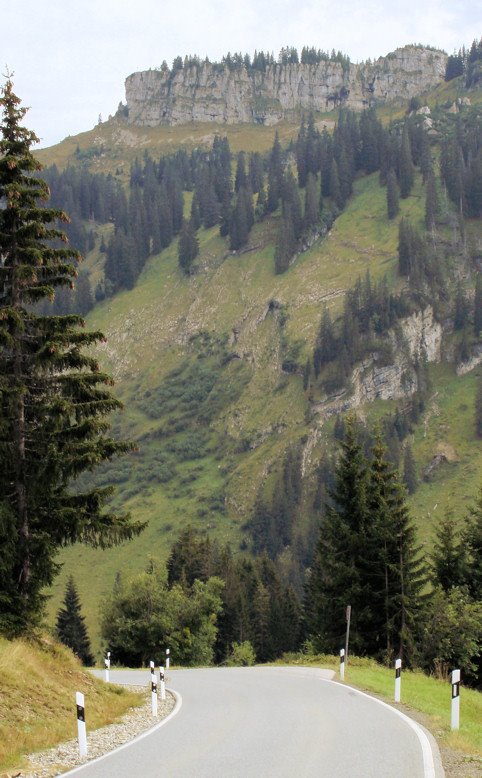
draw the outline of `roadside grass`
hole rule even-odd
[[[401,703],[408,708],[424,714],[427,718],[427,726],[431,731],[444,745],[477,759],[482,757],[482,693],[462,686],[460,697],[460,728],[457,733],[450,730],[451,703],[451,684],[446,680],[442,680],[426,675],[420,671],[413,671],[404,669],[402,673],[401,690]],[[394,689],[394,671],[370,659],[356,657],[351,655],[345,673],[345,683],[365,691],[372,692],[397,707],[393,701]],[[275,664],[307,665],[339,670],[339,658],[331,655],[317,655],[287,654]]]
[[[132,707],[145,703],[143,695],[128,691],[113,684],[105,684],[83,669],[80,663],[68,649],[47,636],[42,636],[32,641],[0,639],[0,771],[23,768],[26,755],[76,737],[77,730],[76,719],[75,691],[84,692],[87,730],[92,730],[116,721]]]

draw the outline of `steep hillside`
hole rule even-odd
[[[447,510],[462,520],[481,483],[482,451],[475,434],[474,404],[482,353],[474,328],[474,284],[482,253],[481,217],[470,213],[460,221],[451,186],[437,187],[439,202],[437,223],[422,241],[426,276],[414,281],[400,272],[399,232],[402,216],[420,236],[425,232],[427,187],[419,158],[413,184],[395,219],[387,217],[387,190],[376,167],[371,173],[359,168],[347,203],[335,208],[333,191],[324,197],[323,220],[300,240],[284,272],[274,272],[286,206],[263,211],[260,207],[246,243],[236,252],[217,225],[196,231],[201,248],[189,275],[179,269],[177,236],[160,253],[150,251],[130,289],[116,288],[88,314],[88,326],[105,332],[107,341],[98,354],[102,364],[116,379],[116,391],[126,408],[113,422],[115,431],[136,441],[138,451],[109,465],[95,476],[99,483],[116,485],[115,504],[150,522],[146,531],[128,545],[104,552],[77,547],[62,552],[63,571],[53,587],[50,619],[58,606],[67,575],[73,570],[95,647],[99,647],[97,612],[104,595],[111,591],[116,573],[139,570],[149,555],[164,557],[181,529],[190,525],[243,551],[261,550],[250,525],[260,497],[272,508],[284,489],[287,471],[301,483],[293,510],[289,542],[270,549],[288,578],[300,585],[300,570],[310,559],[342,416],[351,407],[370,425],[378,421],[386,432],[394,462],[401,466],[405,449],[412,448],[418,487],[409,499],[422,542],[429,548],[439,520]],[[206,125],[138,128],[119,116],[86,133],[38,154],[42,161],[82,172],[109,173],[129,192],[129,178],[144,175],[136,157],[173,154],[180,147],[207,163],[216,131],[206,134]],[[480,127],[480,112],[468,108],[480,103],[481,90],[465,93],[460,80],[438,86],[414,120],[413,127],[428,130],[433,158],[438,165],[442,139],[451,137],[467,116],[472,140]],[[343,362],[341,333],[346,324],[346,293],[366,295],[366,284],[395,310],[389,324],[381,325],[382,308],[363,313],[371,318],[354,359]],[[102,286],[116,219],[99,223],[92,216],[85,224],[92,234],[85,265],[93,287]],[[269,173],[273,128],[231,125],[225,129],[232,151],[263,152],[265,176]],[[314,359],[322,320],[327,311],[335,325],[340,352],[318,372]],[[296,166],[300,126],[281,124],[278,128],[286,177]],[[383,115],[397,144],[402,136],[405,109]],[[184,194],[184,215],[187,220],[202,187],[194,182]],[[319,138],[334,119],[316,117],[310,131]],[[472,146],[467,154],[465,179],[477,178]],[[455,324],[456,298],[462,301],[463,325]],[[399,439],[393,440],[393,428],[404,419]]]

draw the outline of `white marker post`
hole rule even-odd
[[[154,673],[151,676],[151,698],[152,716],[156,718],[158,714],[157,699],[157,679]]]
[[[80,757],[87,756],[87,742],[86,733],[85,714],[84,695],[80,692],[76,692],[77,719],[78,731],[78,740]]]
[[[165,664],[166,671],[169,669],[170,665],[170,650],[168,647],[166,650],[166,666]]]
[[[164,671],[164,667],[160,665],[159,669],[160,673],[160,696],[161,700],[165,700],[166,698],[165,683]]]
[[[340,649],[340,676],[341,680],[344,680],[345,674],[345,649],[341,648],[343,649]]]
[[[395,685],[394,700],[399,703],[401,698],[401,671],[402,661],[400,658],[395,660]]]
[[[106,658],[104,659],[105,669],[105,682],[109,682],[110,659],[111,652],[109,651],[108,650]]]
[[[451,674],[452,693],[451,716],[451,730],[459,730],[460,710],[460,676],[461,674],[460,669],[454,669]]]
[[[349,635],[350,631],[351,611],[351,605],[346,605],[346,619],[347,625],[346,630],[345,653],[345,659],[346,665],[348,662],[348,657]]]
[[[150,669],[151,677],[155,672],[155,665],[154,661],[151,660],[150,663]]]

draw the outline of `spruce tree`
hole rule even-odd
[[[345,437],[341,445],[342,451],[335,471],[335,486],[330,495],[330,504],[326,506],[321,525],[310,576],[307,586],[305,601],[311,635],[317,647],[323,651],[336,653],[343,644],[346,625],[345,611],[347,604],[352,606],[351,644],[355,653],[363,653],[365,649],[363,630],[366,614],[367,602],[360,577],[360,555],[366,552],[362,541],[367,521],[366,503],[367,477],[364,453],[358,437],[355,417],[348,417],[346,421]]]
[[[56,630],[57,636],[61,642],[70,648],[80,659],[85,666],[90,666],[94,663],[84,617],[81,614],[81,606],[77,590],[72,576],[69,576],[66,587],[63,603],[63,607],[59,609],[56,621]]]
[[[387,174],[387,189],[386,193],[387,203],[387,215],[390,220],[394,219],[399,214],[399,189],[395,172],[392,167]]]
[[[416,546],[415,531],[406,506],[404,491],[397,479],[396,472],[388,462],[386,447],[377,435],[371,459],[367,489],[367,508],[370,521],[366,530],[366,551],[361,557],[361,572],[360,577],[369,600],[365,633],[367,651],[373,654],[381,652],[386,658],[401,657],[411,660],[414,655],[415,632],[421,605],[421,592],[425,584],[425,571],[420,558],[420,549]]]
[[[427,229],[433,231],[438,217],[439,207],[437,191],[435,177],[433,172],[428,172],[426,183],[425,206],[425,225]]]
[[[305,196],[304,221],[304,226],[306,230],[312,230],[317,225],[319,218],[319,193],[315,175],[309,172],[306,183]]]
[[[445,592],[464,583],[466,560],[466,552],[453,518],[449,516],[445,516],[438,526],[435,540],[431,557],[434,583],[442,587]]]
[[[401,198],[404,199],[408,197],[412,189],[414,182],[414,168],[412,158],[409,129],[408,121],[406,121],[403,128],[400,151],[399,158],[399,165],[398,174]]]
[[[57,248],[53,242],[66,237],[55,225],[57,220],[66,222],[68,218],[63,212],[43,205],[49,194],[46,182],[35,174],[42,168],[30,150],[38,138],[20,123],[25,115],[10,79],[5,84],[0,101],[3,111],[0,146],[0,321],[0,510],[2,539],[1,550],[0,631],[9,634],[20,634],[41,618],[45,587],[50,585],[59,567],[55,559],[58,548],[79,541],[96,546],[109,546],[138,534],[144,525],[102,509],[110,490],[93,487],[85,492],[68,488],[82,472],[93,470],[96,465],[130,449],[129,444],[109,438],[105,416],[121,405],[106,388],[112,379],[101,372],[94,356],[83,351],[103,339],[102,333],[84,331],[82,319],[76,315],[57,317],[37,315],[33,304],[55,295],[55,290],[71,286],[79,254],[69,247]]]
[[[482,438],[482,375],[479,375],[477,382],[476,390],[475,405],[475,433],[478,438]]]
[[[407,444],[404,449],[403,468],[403,482],[409,494],[412,494],[416,491],[418,483],[416,466],[411,446]]]
[[[179,236],[178,249],[178,258],[179,266],[186,275],[190,275],[194,260],[199,252],[199,242],[197,238],[194,224],[191,219],[190,221],[184,223]]]

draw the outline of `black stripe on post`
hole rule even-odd
[[[396,679],[400,678],[401,676],[401,669],[402,668],[398,667],[396,669]]]
[[[83,706],[79,705],[77,705],[77,719],[80,721],[85,722],[85,710]]]
[[[459,697],[460,693],[460,682],[457,682],[452,684],[452,699]]]
[[[153,680],[152,679],[151,685],[151,689],[152,693],[156,693],[157,691],[157,681]]]
[[[340,663],[343,664],[345,660],[345,656],[343,655],[341,655],[340,658]]]

